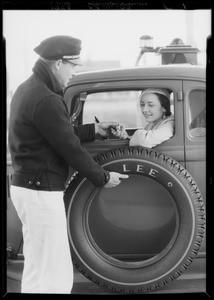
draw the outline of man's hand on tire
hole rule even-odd
[[[109,172],[110,178],[108,182],[103,186],[106,188],[110,188],[115,187],[121,183],[121,180],[119,179],[127,179],[129,176],[125,174],[121,174],[116,172]]]

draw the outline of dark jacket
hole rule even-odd
[[[70,118],[67,107],[64,101],[62,92],[58,82],[50,70],[42,60],[38,60],[33,69],[33,73],[30,78],[20,85],[15,92],[11,102],[9,132],[9,146],[11,154],[13,168],[15,173],[12,177],[12,184],[18,186],[27,187],[33,189],[47,190],[52,191],[63,190],[68,176],[69,166],[80,173],[91,181],[95,186],[103,186],[107,181],[109,176],[108,172],[98,165],[84,147],[81,146],[80,142],[93,141],[95,137],[94,124],[83,125],[77,128],[73,128]]]

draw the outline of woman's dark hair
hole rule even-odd
[[[165,115],[165,116],[169,116],[171,115],[170,106],[170,100],[165,96],[161,94],[157,93],[155,93],[158,97],[162,107],[166,110]]]

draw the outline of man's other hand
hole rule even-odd
[[[108,182],[103,186],[106,188],[110,188],[115,187],[121,183],[121,180],[119,179],[127,179],[129,176],[125,174],[121,174],[116,172],[109,172],[110,178]]]
[[[104,138],[107,138],[111,133],[111,129],[115,129],[116,131],[116,127],[119,126],[118,122],[102,122],[98,123],[95,123],[95,134],[96,136],[100,136]]]

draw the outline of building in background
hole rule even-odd
[[[184,44],[182,40],[178,38],[175,38],[170,45],[167,46],[162,48],[157,52],[161,54],[161,64],[165,65],[168,64],[173,64],[188,63],[196,65],[198,64],[197,55],[199,51],[198,49],[193,47],[189,45]]]
[[[153,48],[153,37],[146,35],[141,36],[140,41],[140,52],[135,65],[141,66],[156,65],[175,63],[190,63],[196,65],[201,65],[206,66],[206,46],[202,49],[197,49],[196,36],[200,35],[196,29],[197,10],[190,10],[185,16],[185,37],[179,38],[174,38],[171,43],[167,46],[159,45],[159,47]]]
[[[196,65],[198,64],[198,58],[197,56],[200,51],[196,48],[189,45],[184,44],[184,42],[179,38],[174,38],[170,44],[171,45],[169,45],[165,47],[158,47],[154,48],[153,46],[146,46],[145,43],[142,43],[144,37],[143,35],[140,39],[141,43],[140,49],[141,47],[141,49],[135,65],[138,66],[141,59],[141,64],[142,66],[151,65],[158,65],[175,64],[188,63]],[[150,37],[150,41],[154,38]]]

